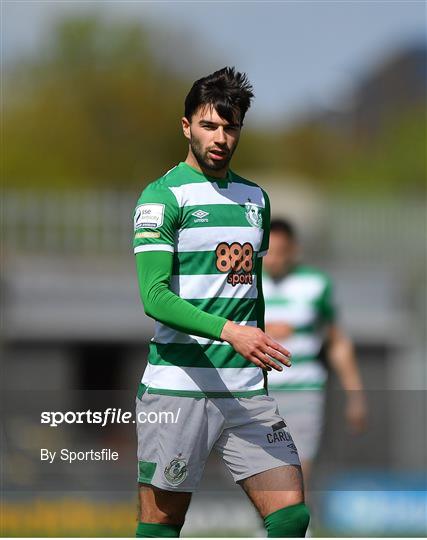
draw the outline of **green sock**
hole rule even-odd
[[[267,530],[267,536],[272,538],[285,537],[305,537],[306,529],[307,529],[310,517],[308,507],[303,503],[299,503],[299,504],[288,506],[271,513],[264,518],[265,526]]]
[[[159,524],[157,523],[147,523],[139,522],[137,528],[136,533],[136,537],[149,537],[153,538],[160,537],[179,537],[182,525]]]

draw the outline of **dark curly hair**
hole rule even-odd
[[[245,73],[236,72],[234,67],[226,67],[213,73],[194,82],[194,83],[185,100],[185,108],[184,115],[190,122],[193,115],[200,106],[212,105],[220,116],[232,124],[236,121],[236,111],[240,112],[239,122],[242,127],[245,115],[250,106],[252,98],[254,97],[253,89]]]

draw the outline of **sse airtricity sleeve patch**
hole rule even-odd
[[[134,253],[146,251],[174,251],[175,239],[176,232],[179,227],[180,210],[174,194],[164,183],[159,180],[148,185],[142,193],[137,203],[134,214],[134,234],[133,243]]]
[[[136,231],[141,228],[158,228],[163,226],[165,205],[160,203],[145,203],[137,206],[135,211],[134,222],[134,230]]]

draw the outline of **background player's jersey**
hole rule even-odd
[[[295,265],[288,274],[278,281],[273,280],[264,272],[263,277],[263,287],[265,302],[265,324],[276,322],[285,323],[290,326],[290,335],[285,339],[278,341],[292,353],[292,367],[281,372],[271,371],[268,376],[268,382],[270,390],[313,389],[323,387],[327,377],[327,372],[319,358],[324,339],[325,324],[332,322],[335,317],[335,310],[332,300],[331,281],[325,273],[310,267],[301,265]]]
[[[182,161],[162,177],[148,185],[139,198],[134,216],[134,253],[160,250],[173,252],[173,268],[169,289],[201,310],[221,316],[240,324],[257,326],[257,298],[256,259],[268,250],[270,212],[267,194],[258,186],[229,171],[227,180],[208,178]],[[149,387],[149,392],[186,396],[239,397],[265,393],[263,371],[237,353],[228,343],[182,333],[156,320],[155,334],[151,341],[147,366],[141,383]]]

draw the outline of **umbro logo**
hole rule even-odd
[[[205,211],[204,211],[200,209],[192,213],[192,215],[198,218],[202,218],[208,215],[210,213]]]
[[[200,209],[190,214],[196,218],[195,220],[194,218],[194,223],[207,222],[208,222],[208,218],[206,216],[210,215],[209,214],[209,212],[204,211]]]

